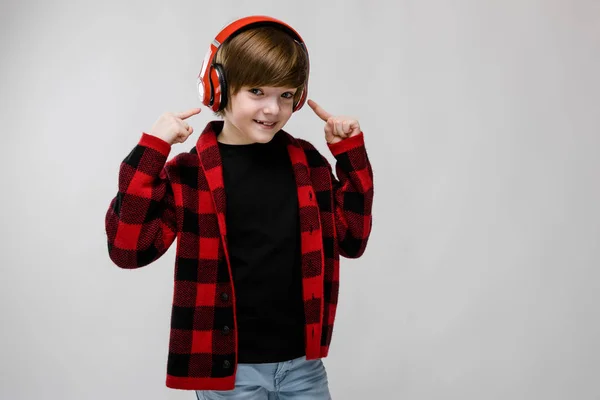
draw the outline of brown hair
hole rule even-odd
[[[308,78],[308,57],[301,45],[289,34],[276,26],[261,26],[247,29],[226,40],[219,49],[215,57],[215,63],[223,65],[224,75],[227,83],[228,99],[239,92],[243,86],[257,87],[265,86],[298,88],[294,98],[294,106],[299,100]],[[216,115],[223,117],[225,112],[219,111]],[[231,104],[229,100],[225,109],[230,110]]]

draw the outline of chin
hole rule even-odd
[[[267,143],[271,141],[279,130],[280,129],[275,129],[271,132],[264,132],[253,130],[250,136],[251,137],[253,141],[261,143]]]
[[[265,144],[270,142],[274,137],[274,135],[272,135],[268,137],[263,136],[257,137],[253,137],[253,140],[257,143],[261,143]]]

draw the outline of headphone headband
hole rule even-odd
[[[225,78],[222,68],[215,68],[214,60],[218,50],[222,44],[229,38],[235,34],[247,28],[264,25],[276,25],[289,33],[305,52],[308,60],[308,53],[304,42],[300,35],[289,25],[284,22],[274,18],[266,16],[249,16],[234,21],[226,26],[218,33],[213,41],[210,45],[204,59],[197,81],[199,96],[203,104],[216,112],[225,108],[227,101],[227,94]],[[300,109],[306,101],[307,93],[308,79],[307,79],[298,102],[294,107],[294,112]]]

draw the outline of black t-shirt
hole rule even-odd
[[[238,331],[238,363],[261,363],[285,361],[305,355],[304,337],[305,321],[302,297],[302,287],[300,263],[300,238],[297,188],[290,160],[281,130],[268,144],[235,145],[218,143],[222,159],[226,204],[227,239],[236,296]]]

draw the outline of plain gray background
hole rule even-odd
[[[20,2],[3,0],[0,16],[2,167],[0,394],[1,399],[194,399],[194,393],[164,387],[173,280],[174,246],[158,262],[132,272],[117,268],[108,258],[103,217],[116,190],[119,163],[162,113],[200,106],[195,83],[207,47],[218,31],[233,19],[252,14],[266,14],[287,21],[303,35],[311,56],[309,96],[331,113],[354,115],[360,120],[375,173],[374,228],[366,253],[359,260],[342,260],[340,301],[330,356],[325,360],[334,399],[600,399],[600,294],[600,4],[597,0],[247,1],[88,1]],[[323,124],[307,106],[291,118],[285,130],[314,143],[330,161],[334,160],[324,143]],[[212,114],[207,109],[189,120],[196,132],[186,143],[174,146],[171,156],[190,149]]]

